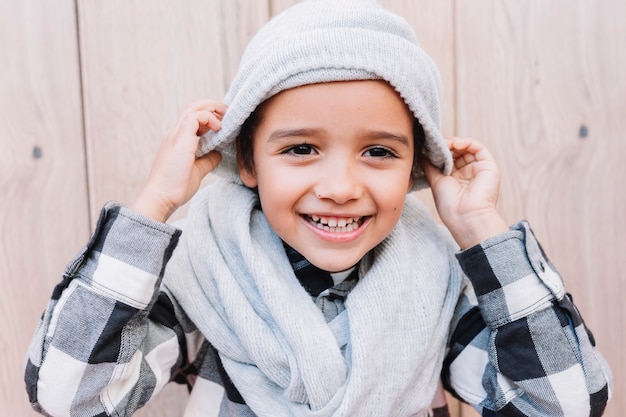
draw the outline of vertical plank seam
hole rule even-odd
[[[219,30],[221,41],[221,45],[222,49],[221,54],[221,70],[222,68],[221,90],[225,93],[229,85],[230,72],[229,63],[230,62],[229,57],[230,53],[227,40],[227,31],[225,23],[227,21],[226,8],[228,7],[223,0],[219,2],[219,6],[220,10],[219,13],[221,17],[219,20]]]
[[[274,15],[275,9],[273,0],[267,0],[269,17],[271,19]]]
[[[454,113],[453,118],[452,134],[455,136],[459,136],[459,108],[458,87],[459,83],[458,79],[460,71],[458,63],[459,62],[458,55],[458,25],[459,27],[458,17],[457,0],[451,0],[452,40],[451,38],[452,46],[452,81],[452,101],[453,99],[452,108]],[[458,410],[457,408],[458,417],[465,417],[463,402],[459,401]]]
[[[459,136],[459,108],[458,87],[459,83],[458,79],[460,71],[458,63],[459,62],[458,55],[458,24],[459,26],[457,11],[457,0],[451,0],[452,16],[452,34],[453,64],[453,69],[452,86],[453,90],[452,97],[453,103],[452,107],[454,112],[453,119],[453,136]],[[462,417],[462,411],[459,417]]]
[[[88,143],[87,139],[85,99],[84,94],[84,82],[83,71],[81,35],[80,29],[79,6],[78,4],[79,0],[74,0],[74,7],[77,49],[78,72],[79,76],[78,78],[80,101],[80,106],[81,112],[80,116],[81,130],[83,145],[85,181],[85,194],[87,210],[87,222],[88,220],[87,231],[91,230],[93,222],[92,206],[93,206],[91,190],[91,181],[89,161]]]

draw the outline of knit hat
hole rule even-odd
[[[420,48],[414,30],[404,19],[384,9],[374,0],[305,0],[274,17],[258,31],[245,50],[236,75],[224,99],[228,109],[223,118],[221,131],[209,132],[200,139],[197,157],[216,149],[222,153],[222,161],[214,172],[233,181],[241,182],[237,170],[235,142],[242,126],[257,106],[280,91],[309,84],[338,81],[383,79],[395,88],[424,129],[426,140],[426,155],[432,163],[448,175],[452,167],[452,158],[440,131],[441,78],[438,69],[430,57]],[[417,190],[428,186],[421,170],[416,170],[412,189]]]

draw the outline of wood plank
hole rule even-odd
[[[207,98],[221,99],[236,69],[241,54],[250,37],[268,18],[268,3],[255,0],[225,1],[213,0],[196,0],[178,3],[165,0],[144,1],[138,0],[116,0],[101,2],[78,0],[80,31],[90,195],[94,217],[104,202],[113,199],[130,204],[139,191],[148,173],[156,150],[163,136],[174,124],[185,105],[192,100]],[[187,396],[185,387],[169,384],[156,400],[136,415],[153,417],[182,415]],[[185,214],[183,208],[172,220]]]
[[[29,405],[23,382],[23,365],[27,347],[54,285],[60,281],[65,264],[84,244],[88,237],[88,217],[77,40],[74,2],[70,0],[17,2],[9,0],[0,0],[0,48],[4,57],[0,79],[0,224],[0,318],[0,350],[2,362],[0,376],[0,416],[38,416]]]
[[[481,139],[491,148],[503,171],[501,208],[510,223],[524,217],[529,219],[548,254],[559,269],[596,338],[601,351],[612,365],[614,374],[621,375],[626,370],[621,349],[626,343],[624,328],[620,323],[626,318],[626,310],[621,299],[625,289],[623,275],[626,265],[623,255],[626,245],[621,237],[626,225],[624,187],[620,180],[626,176],[626,167],[622,160],[626,150],[626,142],[622,138],[626,123],[623,112],[626,107],[626,80],[622,71],[626,46],[626,6],[623,1],[613,0],[591,4],[585,1],[481,1],[470,2],[457,1],[457,116],[459,133]],[[626,406],[624,398],[613,398],[605,415],[617,417]],[[616,377],[615,393],[625,392],[624,379]]]

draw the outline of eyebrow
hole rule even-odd
[[[268,139],[268,143],[289,137],[308,137],[326,134],[326,131],[322,129],[306,128],[299,128],[295,129],[280,129],[272,132]],[[367,130],[362,136],[366,137],[369,139],[386,139],[395,141],[406,146],[410,146],[410,140],[405,135],[382,130]]]
[[[308,137],[323,134],[324,130],[318,129],[303,128],[299,129],[281,129],[273,131],[268,138],[268,142],[279,140],[283,138],[292,137]]]
[[[366,137],[373,139],[389,139],[398,142],[403,145],[410,146],[410,141],[405,135],[391,132],[387,131],[371,130],[373,131],[367,131]]]

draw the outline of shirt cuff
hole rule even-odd
[[[173,226],[147,218],[115,202],[110,202],[103,207],[95,231],[86,247],[70,264],[66,270],[66,277],[78,278],[94,291],[139,309],[145,309],[152,303],[156,290],[160,284],[164,267],[178,241],[180,231]]]
[[[564,286],[561,278],[547,258],[526,221],[522,221],[505,232],[457,254],[457,258],[463,270],[472,283],[485,322],[493,329],[550,306],[555,299],[560,300],[565,296]]]

